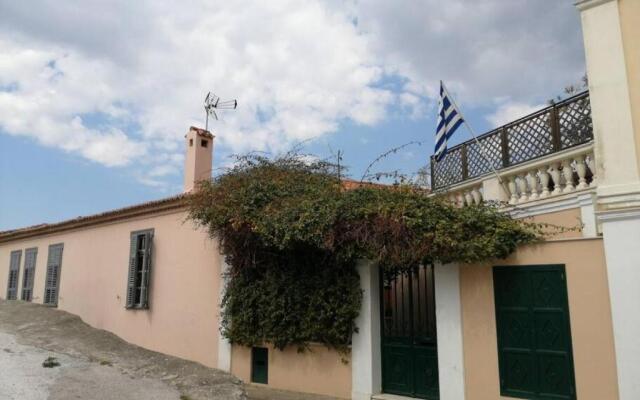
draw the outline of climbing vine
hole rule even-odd
[[[373,260],[387,272],[433,262],[474,262],[506,257],[520,245],[537,240],[543,233],[543,227],[526,221],[513,219],[491,204],[458,208],[420,188],[404,185],[385,186],[367,183],[345,182],[340,176],[340,166],[321,161],[313,161],[290,154],[276,159],[255,155],[239,157],[234,167],[212,180],[203,182],[190,198],[190,218],[219,240],[229,268],[223,301],[222,332],[231,342],[249,346],[268,342],[280,349],[293,345],[303,350],[310,342],[318,342],[345,352],[356,328],[354,321],[359,312],[362,296],[355,264],[362,259]]]

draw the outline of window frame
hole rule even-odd
[[[131,310],[145,310],[149,309],[150,278],[153,262],[153,246],[154,228],[139,230],[130,232],[130,251],[129,256],[127,286],[125,301],[125,308]],[[139,241],[141,237],[145,238],[144,247],[142,250],[139,246]]]
[[[43,299],[43,304],[52,307],[57,307],[58,303],[61,275],[62,260],[64,249],[64,243],[55,243],[48,246],[48,255],[46,267],[47,269],[45,279]],[[53,287],[50,284],[51,276],[50,276],[52,264],[57,268],[55,275],[55,279],[56,281]],[[56,248],[60,248],[59,259],[55,260],[52,260],[52,253]],[[54,295],[55,301],[51,301],[51,292],[46,292],[54,290]],[[53,263],[53,261],[57,261],[57,263]]]
[[[7,283],[6,300],[18,300],[18,292],[20,288],[20,267],[22,260],[22,256],[23,250],[19,249],[17,250],[12,250],[10,253],[9,271],[8,272]],[[15,268],[11,268],[14,266],[13,260],[16,253],[17,255],[17,262]],[[13,288],[11,284],[12,280],[15,284]],[[13,272],[15,272],[15,276],[12,278]]]
[[[21,289],[21,293],[20,300],[28,302],[32,302],[33,298],[33,293],[37,263],[38,247],[31,247],[24,250],[25,255],[23,263],[23,280]],[[33,253],[33,267],[27,268],[28,255]],[[28,269],[31,273],[27,274]]]

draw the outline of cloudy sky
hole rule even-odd
[[[175,194],[181,190],[184,134],[190,125],[204,125],[203,98],[209,89],[224,98],[238,98],[239,107],[210,125],[216,137],[214,166],[227,166],[231,154],[256,150],[279,153],[304,140],[304,151],[324,157],[341,150],[354,178],[359,178],[368,163],[388,148],[417,140],[424,144],[409,146],[379,167],[412,172],[424,165],[433,148],[434,118],[438,81],[443,78],[477,131],[483,131],[536,109],[584,74],[584,58],[579,19],[571,0],[393,0],[376,0],[168,1],[22,1],[0,0],[0,229],[69,218]],[[461,130],[458,139],[468,139]]]

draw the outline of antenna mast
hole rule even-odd
[[[205,98],[204,103],[204,108],[206,115],[205,130],[209,131],[208,130],[208,122],[210,114],[215,120],[219,120],[216,110],[231,109],[235,110],[237,107],[237,101],[235,98],[234,100],[220,101],[220,98],[216,95],[209,92]]]

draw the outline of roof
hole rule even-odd
[[[8,242],[20,239],[66,231],[109,222],[161,212],[185,208],[187,204],[188,193],[182,193],[170,197],[138,204],[122,208],[111,210],[96,214],[85,216],[81,216],[71,219],[49,224],[45,223],[6,231],[0,231],[0,243]],[[384,187],[385,185],[378,183],[364,182],[347,179],[343,179],[343,186],[345,190],[352,190],[361,187]],[[197,128],[190,128],[194,130],[202,131],[203,135],[207,134],[213,136],[207,131]]]
[[[351,190],[363,187],[389,187],[389,185],[382,184],[382,183],[363,181],[358,181],[350,179],[344,179],[343,177],[342,182],[342,186],[344,190]]]
[[[4,231],[0,231],[0,243],[8,242],[19,239],[70,230],[103,223],[165,211],[183,208],[186,204],[187,194],[180,194],[174,196],[121,208],[87,216],[80,216],[72,219],[50,224],[40,224],[22,228]]]

